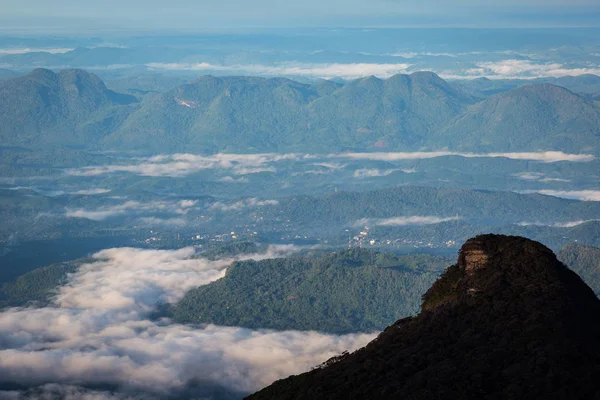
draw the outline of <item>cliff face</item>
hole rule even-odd
[[[390,326],[375,340],[355,353],[337,358],[310,372],[279,381],[250,397],[254,399],[304,399],[308,398],[341,399],[405,398],[416,399],[474,399],[540,398],[549,399],[600,398],[600,388],[596,383],[600,376],[600,302],[591,289],[574,273],[558,261],[551,251],[539,243],[524,238],[493,235],[483,235],[467,241],[461,249],[457,263],[449,268],[423,297],[422,311],[418,316],[401,320]]]

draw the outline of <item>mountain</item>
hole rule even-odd
[[[560,260],[584,279],[589,286],[595,291],[597,295],[600,294],[600,248],[578,244],[579,243],[571,243],[562,248],[558,256]]]
[[[447,264],[445,258],[423,255],[399,256],[354,248],[344,250],[320,257],[303,257],[236,262],[228,268],[224,278],[192,290],[171,309],[170,315],[175,322],[182,323],[240,326],[253,329],[312,330],[333,333],[366,332],[383,329],[392,320],[417,313],[421,296]]]
[[[515,151],[560,150],[568,152],[600,152],[600,109],[590,100],[584,98],[564,88],[549,84],[535,84],[524,86],[488,97],[487,99],[470,107],[468,111],[456,118],[429,140],[432,148],[448,147],[456,150],[484,152],[505,151]]]
[[[600,76],[589,74],[583,74],[575,76],[566,76],[555,78],[521,79],[493,79],[483,78],[458,80],[452,81],[452,84],[458,88],[477,97],[485,97],[510,90],[524,85],[545,83],[560,86],[578,94],[591,94],[600,92]]]
[[[447,399],[505,399],[510,398],[579,399],[600,398],[597,382],[600,376],[600,301],[589,287],[573,272],[559,262],[551,251],[539,243],[520,237],[484,235],[469,240],[463,245],[456,264],[450,267],[424,295],[420,315],[397,321],[365,347],[351,354],[343,354],[306,373],[281,380],[253,395],[248,399],[369,399],[374,398]]]
[[[294,150],[327,152],[331,150],[396,148],[400,145],[415,146],[432,131],[439,129],[474,101],[472,97],[462,94],[433,73],[421,72],[408,75],[399,75],[383,80],[372,77],[351,81],[342,86],[332,82],[320,81],[313,84],[304,84],[281,78],[268,79],[252,77],[218,77],[206,76],[160,95],[145,100],[139,110],[132,113],[116,135],[111,136],[105,143],[110,146],[138,147],[142,144],[151,150],[198,152],[244,152]]]
[[[64,70],[58,73],[45,69],[36,69],[27,75],[0,82],[0,135],[3,145],[22,146],[38,146],[42,144],[73,145],[86,145],[97,140],[97,135],[105,135],[110,133],[110,128],[118,123],[120,110],[136,101],[134,97],[110,91],[98,77],[83,70]]]
[[[322,152],[414,150],[426,148],[484,152],[554,150],[574,152],[600,152],[600,109],[591,97],[584,98],[564,88],[545,83],[524,86],[488,97],[481,102],[430,72],[419,72],[382,79],[368,77],[340,84],[323,80],[312,83],[302,83],[280,78],[204,76],[162,93],[138,92],[135,81],[116,82],[116,86],[136,94],[141,99],[109,90],[99,78],[82,70],[65,70],[58,73],[43,69],[36,69],[27,75],[0,82],[0,136],[6,146],[40,147],[49,144],[59,147],[77,146],[97,150],[131,150],[155,153],[175,152],[198,153],[233,152]],[[167,87],[174,81],[156,87]]]
[[[0,82],[3,81],[14,78],[19,76],[19,73],[15,71],[0,68]]]

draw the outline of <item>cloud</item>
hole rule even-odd
[[[561,178],[556,178],[546,177],[539,180],[541,182],[546,182],[544,183],[551,182],[570,182],[570,180]]]
[[[513,174],[513,176],[517,177],[524,180],[535,181],[546,183],[551,182],[570,182],[570,180],[561,178],[547,177],[543,173],[531,172],[520,172],[522,173]]]
[[[280,203],[276,200],[260,200],[256,198],[250,198],[242,200],[229,204],[219,202],[213,203],[209,208],[210,210],[217,211],[237,211],[241,210],[245,208],[250,208],[268,206],[274,206]]]
[[[189,200],[182,200],[177,202],[171,201],[158,201],[143,203],[136,201],[128,201],[121,204],[109,206],[104,206],[93,210],[83,209],[79,209],[65,208],[65,217],[82,218],[97,221],[101,221],[111,217],[126,215],[131,215],[150,214],[159,212],[173,214],[186,215],[197,203],[197,201]]]
[[[398,171],[398,169],[389,169],[385,170],[375,169],[369,169],[365,168],[363,169],[359,169],[354,171],[353,176],[357,178],[358,178],[381,177],[390,175],[394,172]]]
[[[201,63],[151,63],[146,65],[150,68],[162,70],[191,71],[209,71],[266,76],[291,76],[314,77],[328,79],[336,77],[347,79],[354,79],[369,76],[375,76],[383,78],[387,78],[400,73],[406,73],[412,65],[404,63],[325,63],[314,64],[306,63],[282,63],[272,66],[260,64],[236,65],[220,65],[203,62]]]
[[[440,76],[446,79],[471,79],[485,77],[491,79],[524,79],[547,78],[553,78],[565,76],[573,76],[587,74],[600,74],[600,68],[595,67],[589,68],[571,68],[562,64],[554,62],[550,63],[539,63],[529,60],[508,59],[494,62],[478,62],[474,68],[470,68],[460,73],[453,71],[440,72]]]
[[[71,194],[80,195],[93,195],[109,193],[112,190],[108,189],[97,188],[95,189],[90,189],[80,190],[73,192],[69,193]]]
[[[533,180],[533,181],[541,179],[544,175],[543,173],[523,172],[521,173],[513,174],[513,176],[520,178],[518,179],[529,180]]]
[[[589,220],[581,220],[565,222],[557,223],[553,223],[531,222],[523,222],[517,224],[520,226],[542,226],[562,228],[569,228],[584,224],[590,222],[595,222],[600,221],[600,219],[591,219]]]
[[[333,170],[340,170],[344,169],[347,165],[347,164],[338,163],[330,162],[317,162],[319,163],[314,163],[311,165],[324,167]]]
[[[230,176],[226,176],[219,179],[220,182],[235,183],[247,183],[249,182],[248,178],[242,177],[238,178],[234,178]]]
[[[246,175],[259,173],[266,172],[276,172],[276,169],[273,167],[249,167],[237,166],[235,167],[234,167],[232,172],[237,175]]]
[[[160,155],[148,158],[140,158],[136,164],[110,165],[95,166],[66,170],[66,174],[77,176],[96,176],[122,172],[138,174],[144,176],[157,176],[180,177],[206,170],[212,170],[217,169],[228,170],[237,175],[244,175],[262,172],[272,172],[276,170],[267,164],[286,160],[297,161],[311,156],[293,153],[285,154],[270,153],[248,154],[230,154],[220,153],[208,156],[183,153],[169,155]]]
[[[136,163],[93,166],[66,170],[67,174],[74,176],[98,176],[117,173],[131,173],[144,176],[153,176],[182,177],[207,170],[224,170],[236,175],[244,175],[263,172],[276,172],[275,164],[281,162],[300,162],[310,160],[316,165],[335,170],[343,169],[346,165],[335,161],[341,159],[391,161],[427,159],[440,157],[455,156],[470,158],[493,158],[502,157],[511,159],[550,162],[566,161],[571,162],[589,162],[596,158],[590,154],[569,154],[557,151],[495,153],[474,153],[443,151],[419,151],[417,152],[388,152],[354,153],[313,154],[291,153],[276,153],[232,154],[220,153],[212,155],[200,155],[181,153],[170,155],[160,155],[152,157],[136,159]],[[314,161],[321,158],[322,162]]]
[[[74,50],[74,48],[0,48],[0,55],[9,55],[24,54],[38,52],[42,52],[54,54],[61,54],[69,52]]]
[[[408,217],[398,217],[377,219],[375,218],[364,218],[357,221],[352,225],[357,227],[362,226],[396,226],[427,225],[459,220],[459,216],[451,217],[423,216],[410,216]]]
[[[146,392],[160,395],[181,389],[193,381],[222,386],[243,392],[251,392],[289,375],[300,373],[345,350],[355,350],[374,338],[375,334],[329,335],[313,332],[255,330],[210,325],[200,328],[171,324],[166,320],[152,321],[147,318],[157,301],[177,301],[191,288],[210,283],[224,276],[227,266],[236,260],[281,257],[296,249],[292,246],[270,246],[267,253],[248,255],[214,261],[194,257],[194,249],[166,250],[146,250],[130,248],[108,249],[93,255],[94,262],[83,264],[64,287],[60,288],[53,305],[42,308],[13,308],[0,313],[0,382],[34,386],[47,384],[70,385],[75,382],[88,387],[107,384],[119,387],[124,392]]]
[[[362,153],[352,153],[330,154],[329,157],[336,158],[345,158],[363,160],[392,161],[404,160],[425,159],[450,156],[458,156],[468,158],[507,158],[511,159],[539,161],[548,163],[561,161],[578,162],[590,162],[596,158],[590,154],[569,154],[559,151],[527,152],[493,153],[473,153],[442,151],[431,151],[429,152],[384,152]]]
[[[563,190],[541,190],[537,191],[527,191],[527,193],[538,193],[551,196],[572,199],[587,201],[600,201],[600,190],[578,190],[573,191]]]

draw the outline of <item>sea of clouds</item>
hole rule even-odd
[[[104,250],[94,255],[94,262],[83,264],[58,291],[51,305],[41,308],[12,308],[0,313],[0,383],[17,384],[35,388],[34,393],[62,393],[61,398],[132,398],[143,392],[142,398],[158,397],[184,390],[193,384],[202,387],[220,387],[238,393],[250,393],[286,376],[303,372],[346,350],[353,350],[363,346],[374,338],[375,334],[328,335],[316,332],[253,330],[236,327],[207,326],[195,327],[173,324],[166,320],[155,321],[148,318],[157,303],[178,301],[189,289],[212,282],[224,276],[227,266],[236,260],[282,257],[298,249],[291,246],[270,246],[265,254],[254,254],[213,261],[194,257],[194,248],[174,250],[149,250],[126,248]],[[0,397],[15,398],[26,396],[28,391],[0,391]],[[97,389],[106,386],[113,388],[109,391]]]

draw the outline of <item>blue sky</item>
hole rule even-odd
[[[6,27],[98,27],[132,29],[211,29],[245,27],[324,26],[480,26],[504,27],[519,26],[599,26],[600,0],[495,0],[433,0],[425,1],[403,0],[304,0],[300,1],[278,0],[116,0],[91,1],[83,0],[30,0],[24,1],[0,0],[0,21]]]

